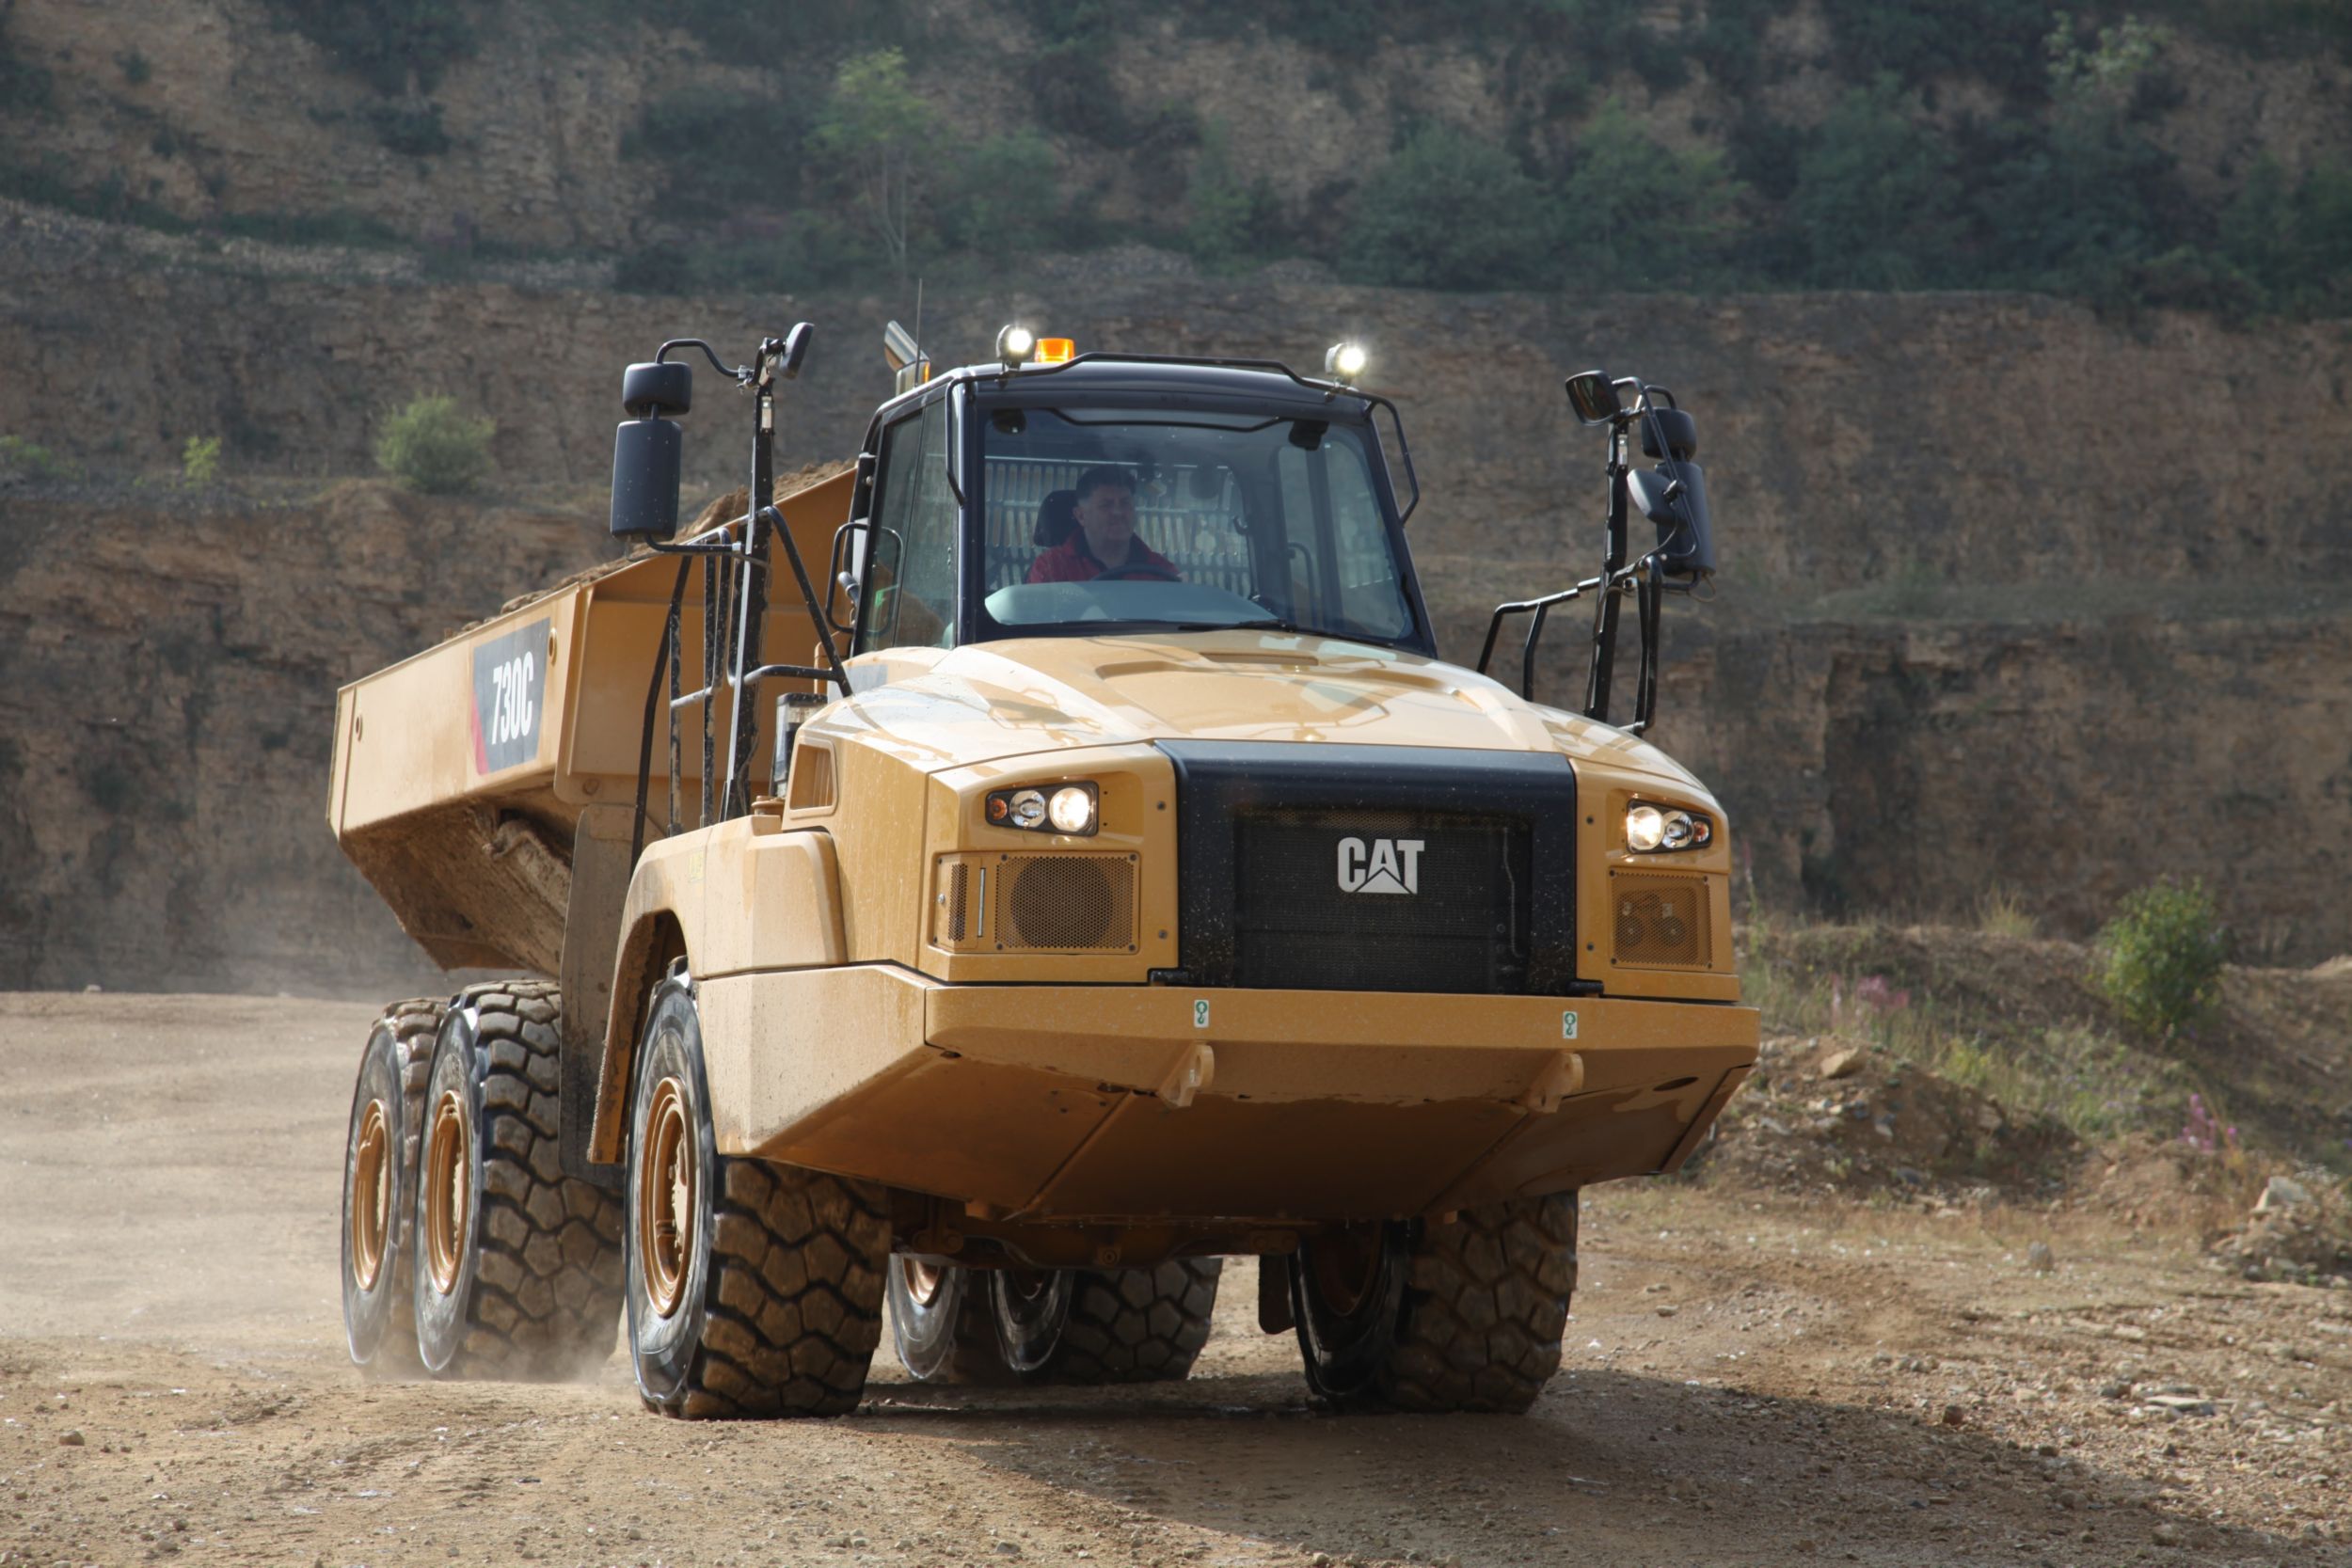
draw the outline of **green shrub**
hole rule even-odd
[[[943,209],[943,236],[951,246],[987,254],[1016,254],[1039,249],[1064,250],[1073,248],[1061,230],[1065,205],[1056,154],[1049,141],[1033,129],[988,137],[965,154],[955,167],[954,189]]]
[[[433,495],[458,494],[473,488],[487,474],[490,465],[488,444],[496,429],[494,420],[463,415],[453,398],[442,394],[419,397],[387,416],[376,443],[375,453],[379,467],[408,488]]]
[[[1242,262],[1266,248],[1261,242],[1275,202],[1263,179],[1245,185],[1231,153],[1229,133],[1222,122],[1213,122],[1203,129],[1200,150],[1194,168],[1188,193],[1190,217],[1184,233],[1184,249],[1210,267],[1229,267]]]
[[[15,436],[0,436],[0,475],[15,475],[37,481],[77,478],[77,471],[72,465],[41,445]]]
[[[1955,203],[1954,158],[1948,144],[1922,119],[1916,102],[1891,73],[1882,73],[1869,87],[1851,91],[1835,106],[1799,159],[1789,204],[1789,221],[1804,238],[1808,282],[1831,288],[1899,289],[1931,286],[1949,275],[1955,247],[1965,234],[1964,217]]]
[[[373,105],[364,112],[363,119],[380,145],[399,155],[421,158],[447,153],[454,143],[443,125],[441,104],[397,102]]]
[[[115,56],[115,61],[126,84],[136,87],[143,85],[151,79],[152,64],[143,54],[135,49],[130,51],[118,53]]]
[[[297,32],[326,54],[337,68],[363,79],[381,95],[398,96],[413,88],[430,94],[450,64],[473,52],[477,28],[465,0],[269,0],[276,25]]]
[[[221,436],[200,437],[191,436],[185,442],[182,455],[183,479],[192,486],[200,487],[212,484],[217,478],[223,443]]]
[[[1524,286],[1547,280],[1551,208],[1547,193],[1502,149],[1458,131],[1429,127],[1413,135],[1359,191],[1342,258],[1352,277],[1377,283],[1446,289],[1490,289]]]
[[[1578,138],[1575,164],[1563,186],[1559,214],[1561,244],[1585,278],[1605,279],[1603,287],[1638,290],[1688,286],[1710,275],[1735,232],[1735,207],[1741,193],[1717,152],[1707,150],[1672,150],[1650,139],[1617,100],[1606,99]]]
[[[2123,1018],[2136,1026],[2170,1037],[2209,1013],[2218,1000],[2229,942],[2212,897],[2200,880],[2185,883],[2160,882],[2131,895],[2098,938],[2100,987]]]
[[[685,91],[649,103],[621,141],[623,157],[659,162],[662,172],[654,204],[663,215],[682,219],[739,219],[747,209],[769,214],[791,206],[802,191],[803,142],[808,131],[808,115],[793,99],[762,95]]]

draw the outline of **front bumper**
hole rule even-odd
[[[946,985],[892,965],[707,977],[698,987],[718,1146],[978,1204],[1013,1218],[1335,1220],[1419,1215],[1677,1166],[1756,1060],[1757,1013],[1732,1006],[1620,999],[1084,986]]]

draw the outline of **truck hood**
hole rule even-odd
[[[999,641],[946,651],[898,649],[851,665],[855,694],[824,716],[821,728],[852,734],[932,769],[1062,749],[1177,738],[1405,746],[1520,752],[1558,751],[1574,760],[1604,758],[1614,768],[1701,790],[1697,781],[1657,748],[1610,726],[1532,702],[1469,670],[1399,650],[1319,636],[1232,631],[1097,638],[1058,637]]]

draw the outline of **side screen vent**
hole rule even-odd
[[[1029,854],[992,853],[942,857],[935,882],[933,942],[958,952],[1127,952],[1136,949],[1136,863],[1131,855],[1052,853]]]
[[[787,807],[794,811],[829,809],[835,804],[835,769],[832,746],[819,741],[803,740],[794,748],[788,784]]]
[[[1711,966],[1711,914],[1708,881],[1704,877],[1656,873],[1635,874],[1613,872],[1611,914],[1615,962],[1625,966],[1705,969]]]

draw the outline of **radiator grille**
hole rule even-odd
[[[1045,853],[962,855],[942,859],[935,903],[934,940],[941,946],[970,952],[1123,952],[1135,949],[1136,864],[1133,855]]]
[[[834,761],[831,746],[814,740],[802,740],[794,745],[788,783],[787,806],[793,810],[828,808],[835,804]]]
[[[1299,808],[1246,812],[1235,824],[1237,979],[1243,987],[1466,992],[1516,992],[1527,990],[1530,840],[1523,822],[1404,811]]]
[[[1631,874],[1612,872],[1612,919],[1615,962],[1633,967],[1704,968],[1712,967],[1709,888],[1703,877],[1652,873]]]

